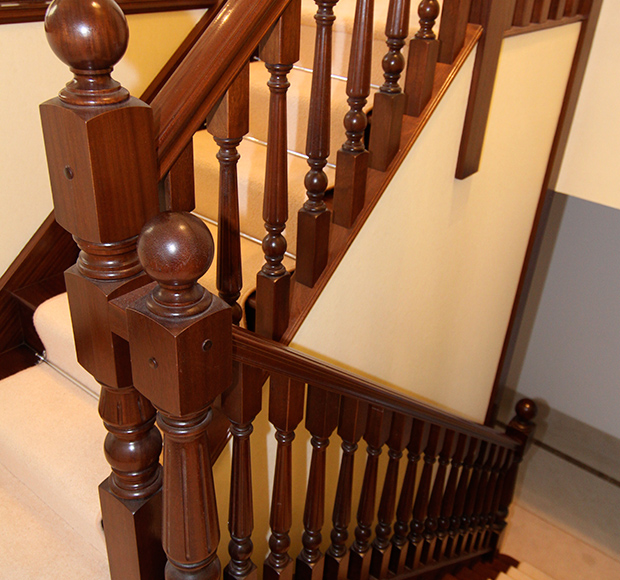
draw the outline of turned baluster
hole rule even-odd
[[[498,496],[497,491],[500,473],[506,461],[507,452],[507,448],[500,448],[497,454],[497,458],[491,469],[481,516],[479,522],[479,530],[474,547],[475,551],[486,546],[489,534],[494,518],[494,507],[495,501]]]
[[[506,459],[500,470],[492,507],[492,518],[488,535],[485,541],[485,546],[488,547],[492,546],[496,549],[501,534],[506,526],[507,509],[503,509],[501,505],[506,480],[515,456],[513,451],[509,450],[506,454]]]
[[[549,18],[554,20],[558,20],[563,18],[564,16],[566,4],[566,0],[551,0],[549,14]]]
[[[463,47],[467,28],[471,4],[471,0],[444,0],[442,4],[442,17],[439,32],[439,39],[440,45],[439,49],[438,62],[448,64],[452,64]]]
[[[447,430],[445,434],[443,445],[438,458],[438,466],[435,476],[431,495],[428,506],[427,515],[425,522],[425,529],[423,533],[424,538],[424,542],[421,559],[424,564],[430,564],[433,560],[438,535],[439,519],[444,491],[445,478],[450,461],[455,450],[455,432],[451,430]]]
[[[537,23],[542,23],[546,22],[549,18],[551,0],[535,0],[532,15],[532,22]]]
[[[566,0],[565,5],[565,16],[571,17],[577,15],[579,8],[581,0]]]
[[[207,433],[213,400],[232,383],[232,318],[230,308],[219,298],[212,295],[197,283],[211,264],[214,252],[213,239],[203,222],[191,214],[164,212],[155,217],[143,227],[138,246],[138,253],[145,270],[156,282],[145,295],[144,290],[133,294],[135,299],[126,314],[134,378],[138,390],[148,398],[159,411],[158,424],[164,435],[163,528],[163,546],[168,558],[166,580],[210,580],[219,577],[220,565],[217,555],[219,528]]]
[[[449,476],[443,496],[440,516],[438,520],[437,540],[434,558],[437,562],[443,558],[446,550],[449,536],[450,523],[450,519],[454,512],[459,472],[462,467],[468,441],[468,436],[464,434],[459,434],[456,445],[456,449],[452,458]]]
[[[262,244],[266,262],[257,276],[256,304],[256,330],[261,335],[278,341],[288,326],[289,312],[290,276],[282,262],[288,245],[283,234],[288,216],[287,122],[286,95],[290,83],[286,77],[299,57],[300,0],[293,0],[269,34],[260,43],[259,54],[271,75],[268,84],[270,95],[268,137],[263,214],[267,233]]]
[[[383,446],[388,439],[392,413],[376,406],[370,406],[369,410],[364,438],[368,445],[367,450],[367,459],[357,513],[357,525],[355,529],[355,540],[350,549],[349,567],[347,577],[352,580],[364,580],[368,577],[372,553],[370,547],[371,526],[374,518],[376,489],[379,457]]]
[[[364,133],[368,123],[366,114],[363,110],[370,92],[370,86],[374,0],[357,0],[348,72],[347,88],[348,102],[350,109],[345,116],[344,123],[347,139],[338,152],[334,194],[334,223],[348,228],[352,226],[364,205],[369,152],[364,147]]]
[[[514,14],[512,22],[513,26],[526,26],[530,24],[532,18],[532,14],[534,6],[534,0],[516,0]]]
[[[250,436],[253,430],[252,422],[261,409],[262,373],[255,368],[236,363],[233,363],[233,383],[222,395],[222,409],[231,423],[230,432],[233,439],[228,528],[231,538],[228,546],[230,561],[224,570],[224,580],[255,580],[257,576],[257,567],[251,559],[253,547],[251,536],[253,529],[253,504]]]
[[[467,495],[469,477],[480,448],[480,440],[472,437],[469,442],[468,446],[468,450],[464,460],[455,497],[453,513],[450,519],[450,525],[448,543],[446,550],[449,558],[455,557],[458,553],[458,549],[461,542],[461,536],[462,532],[461,528]]]
[[[408,34],[410,7],[410,0],[390,0],[385,32],[387,38],[386,43],[389,49],[382,61],[385,80],[378,93],[374,95],[373,114],[373,121],[370,139],[370,167],[384,172],[399,149],[403,118],[407,98],[399,84],[400,77],[405,65],[405,60],[401,52]]]
[[[467,488],[466,498],[462,516],[461,517],[461,527],[457,551],[460,555],[468,552],[470,529],[474,512],[476,499],[478,494],[480,479],[490,448],[488,441],[481,441],[477,458],[473,466],[470,479]]]
[[[396,514],[396,521],[394,527],[394,534],[391,541],[392,545],[389,569],[395,576],[403,572],[408,549],[408,540],[409,524],[412,514],[415,487],[417,475],[417,467],[422,455],[422,450],[425,446],[429,431],[429,424],[419,420],[414,420],[412,428],[411,438],[407,447],[408,451],[408,460],[399,498]]]
[[[70,66],[75,78],[54,98],[41,105],[40,109],[56,218],[59,224],[73,234],[81,250],[77,264],[65,273],[78,361],[102,385],[99,408],[106,430],[105,453],[113,473],[100,485],[99,490],[111,576],[115,580],[140,580],[162,578],[165,558],[161,545],[161,470],[159,464],[161,437],[155,426],[155,409],[134,387],[129,350],[123,331],[114,324],[110,302],[147,283],[136,253],[136,240],[143,223],[159,211],[152,113],[148,106],[134,98],[109,75],[126,50],[129,30],[122,11],[110,0],[87,4],[78,0],[56,0],[48,10],[45,27],[49,44],[61,61]]]
[[[439,448],[442,444],[445,432],[440,426],[431,425],[428,441],[424,451],[424,464],[415,499],[410,527],[409,540],[409,546],[406,559],[406,566],[412,569],[420,567],[425,527],[424,523],[428,512],[428,507],[432,481],[433,467],[436,461]]]
[[[329,239],[330,213],[324,202],[324,195],[328,185],[328,180],[324,170],[330,151],[331,87],[332,29],[335,18],[333,10],[339,0],[314,0],[317,3],[315,49],[306,146],[306,152],[310,169],[305,178],[308,199],[298,213],[298,230],[296,276],[297,281],[307,286],[312,287],[324,269],[327,262]]]
[[[295,437],[295,429],[303,417],[304,384],[281,375],[272,375],[270,381],[269,410],[269,419],[276,429],[277,450],[272,495],[270,520],[271,534],[269,540],[270,552],[264,563],[263,576],[266,580],[292,580],[294,562],[288,553],[290,542],[289,532],[292,524],[292,443]]]
[[[376,537],[372,545],[372,553],[370,573],[373,577],[379,579],[386,578],[388,574],[388,566],[390,561],[392,544],[390,542],[391,526],[395,510],[399,465],[403,450],[410,441],[413,422],[412,418],[399,414],[394,414],[387,444],[389,449],[388,453],[389,457],[378,513],[378,523],[376,527]]]
[[[237,148],[249,129],[249,66],[246,66],[237,77],[208,120],[207,127],[220,149],[216,155],[220,165],[219,184],[218,227],[217,276],[216,282],[219,295],[233,310],[233,323],[238,324],[242,317],[242,310],[237,301],[240,295],[242,284],[237,167],[240,157]]]
[[[338,434],[342,440],[342,455],[332,517],[333,527],[330,535],[331,543],[325,555],[324,577],[329,579],[344,580],[347,575],[349,564],[349,552],[346,545],[348,537],[348,529],[351,518],[352,494],[354,459],[359,441],[365,431],[368,408],[367,404],[355,399],[343,397],[341,401],[338,425]]]
[[[408,98],[406,113],[411,116],[419,116],[430,99],[432,94],[435,72],[439,51],[439,43],[433,30],[437,18],[440,12],[440,7],[437,0],[421,0],[418,10],[420,28],[410,43],[405,89]]]
[[[476,497],[474,504],[474,508],[469,523],[469,529],[468,544],[466,548],[466,552],[474,552],[477,542],[478,536],[484,526],[484,507],[487,497],[489,483],[493,466],[495,464],[499,450],[497,445],[490,445],[488,454],[485,462],[481,467]]]
[[[297,559],[295,574],[295,578],[303,580],[319,580],[323,579],[324,563],[323,555],[319,549],[322,539],[321,531],[324,520],[326,462],[326,451],[329,444],[329,437],[337,425],[338,419],[340,396],[334,393],[308,385],[306,417],[306,427],[311,434],[312,456],[309,474],[304,515],[304,532],[302,536],[303,548]]]

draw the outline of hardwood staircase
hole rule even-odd
[[[436,578],[505,571],[507,560],[495,557],[514,487],[517,469],[533,428],[535,405],[521,402],[505,436],[426,405],[284,346],[289,343],[439,102],[480,39],[479,52],[493,60],[493,34],[502,34],[514,14],[508,4],[446,0],[438,40],[433,32],[439,5],[432,0],[420,2],[421,28],[409,47],[406,91],[397,84],[406,64],[401,52],[407,34],[409,2],[391,0],[384,8],[389,51],[373,89],[370,76],[375,35],[372,0],[351,1],[351,57],[346,79],[332,79],[331,32],[335,0],[317,1],[318,12],[304,8],[317,22],[314,60],[292,69],[311,27],[297,0],[255,0],[250,11],[242,0],[217,3],[143,96],[145,104],[128,96],[109,74],[124,49],[123,17],[112,2],[101,1],[93,12],[78,0],[57,0],[45,23],[52,48],[76,75],[58,97],[41,106],[57,221],[72,233],[81,251],[77,265],[67,270],[66,279],[79,361],[101,384],[100,414],[108,431],[104,450],[113,473],[99,487],[112,580],[159,578],[178,579],[216,578],[225,560],[224,576],[230,580],[257,577],[257,563],[267,556],[261,574],[267,579],[306,578]],[[262,551],[254,527],[250,434],[260,420],[266,422],[265,405],[276,434],[268,547]],[[218,408],[230,423],[231,453],[228,557],[223,554],[215,496],[225,492],[212,467],[226,439],[213,431]],[[309,113],[287,139],[286,93],[296,77],[310,86]],[[292,442],[304,417],[311,440],[306,494],[297,494],[294,453]],[[264,61],[267,65],[269,93],[254,98],[269,105],[269,119],[251,118],[248,98]],[[216,251],[210,234],[190,211],[194,208],[217,227],[217,271],[204,277]],[[232,324],[243,321],[257,268],[254,333]],[[322,538],[327,487],[334,499],[332,542]],[[245,161],[264,156],[265,180],[241,170]],[[341,463],[328,462],[327,446],[335,431],[342,445]],[[327,86],[346,83],[348,102],[333,106]],[[369,151],[364,143],[370,88],[375,91]],[[362,437],[368,445],[363,472],[354,470],[355,451]],[[347,138],[335,157],[330,155],[341,143],[334,135],[343,115]],[[300,161],[299,126],[307,126],[306,162]],[[295,504],[303,504],[303,534],[291,543],[299,524]],[[263,220],[257,220],[256,192],[264,190]],[[287,222],[287,204],[299,209],[299,222]],[[263,241],[261,253],[240,232]],[[199,131],[205,120],[216,147]],[[406,448],[409,457],[399,478],[399,462]],[[350,514],[355,501],[359,507],[354,531]],[[554,6],[556,20],[574,17]],[[217,155],[218,164],[201,155],[211,148]],[[202,289],[199,279],[219,293],[219,298]],[[218,178],[220,185],[217,202],[211,185]],[[388,461],[380,464],[379,456],[386,445]],[[163,433],[163,468],[158,464]]]

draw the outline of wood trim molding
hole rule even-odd
[[[0,24],[10,24],[43,21],[47,9],[52,0],[0,0]],[[208,8],[214,4],[216,0],[116,0],[125,14],[174,11],[183,10]]]

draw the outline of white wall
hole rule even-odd
[[[466,417],[480,421],[484,418],[558,118],[579,30],[579,24],[506,39],[504,43],[480,171],[465,181],[453,180],[468,89],[467,75],[460,74],[412,150],[406,164],[402,166],[294,339],[295,346],[407,391]]]
[[[47,44],[42,22],[0,26],[0,88],[0,202],[2,209],[0,213],[0,276],[5,271],[52,209],[52,202],[38,109],[40,103],[53,97],[73,77],[67,67],[56,58]],[[112,74],[134,94],[139,96],[201,15],[202,11],[191,11],[129,16],[130,42],[126,55]]]

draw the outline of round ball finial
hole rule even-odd
[[[138,255],[146,273],[159,284],[148,302],[149,309],[154,313],[165,316],[191,316],[207,310],[213,296],[197,284],[197,280],[204,275],[212,263],[214,255],[214,243],[210,232],[201,220],[187,212],[165,212],[157,215],[144,226],[138,242]]]
[[[123,56],[128,45],[129,31],[125,17],[119,6],[112,0],[87,1],[83,0],[54,0],[48,8],[45,19],[45,26],[48,42],[58,58],[70,67],[76,76],[59,95],[66,103],[82,105],[99,105],[120,102],[128,98],[129,93],[110,77],[111,70]]]
[[[532,421],[537,415],[538,411],[536,403],[532,399],[523,398],[516,404],[515,409],[517,417],[523,422],[528,423]]]

